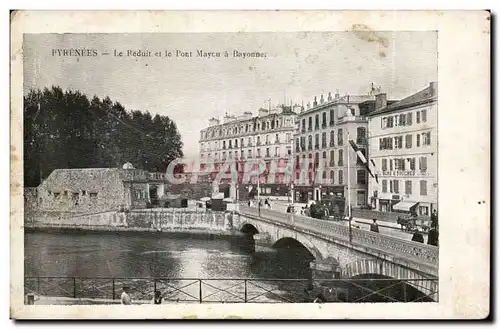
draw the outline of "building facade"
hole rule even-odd
[[[73,169],[56,169],[35,189],[37,210],[44,211],[82,213],[92,213],[128,209],[141,209],[151,205],[158,204],[158,200],[167,195],[167,181],[164,173],[151,173],[147,171],[124,166],[124,168],[95,168]]]
[[[269,174],[271,162],[283,163],[292,159],[292,152],[293,136],[295,129],[296,112],[300,111],[300,105],[290,106],[281,105],[271,109],[259,109],[257,116],[253,116],[251,112],[245,112],[238,117],[226,115],[222,122],[216,118],[210,118],[209,126],[200,132],[199,151],[201,158],[210,159],[214,164],[214,170],[210,175],[204,176],[204,180],[213,180],[224,163],[230,161],[235,161],[241,179],[243,175],[244,163],[250,159],[263,159],[266,164],[266,169],[260,176],[260,191],[262,195],[286,195],[289,191],[289,187],[285,180],[283,173],[276,173],[272,180]],[[239,184],[238,191],[248,190],[249,186],[256,187],[258,177],[252,177],[248,184]]]
[[[379,183],[371,177],[369,181],[370,204],[373,209],[384,212],[396,212],[415,213],[419,216],[428,216],[437,208],[438,172],[437,93],[437,83],[432,81],[428,87],[398,102],[389,105],[385,104],[386,94],[377,95],[377,109],[369,115],[369,151],[370,159],[374,161]]]
[[[294,137],[294,144],[295,162],[302,164],[307,159],[307,180],[298,181],[294,190],[295,200],[305,202],[312,200],[321,200],[322,196],[335,194],[337,197],[346,198],[349,192],[352,207],[363,207],[367,204],[368,187],[367,172],[349,144],[349,140],[353,140],[363,154],[367,155],[367,131],[368,125],[367,114],[374,109],[375,97],[371,95],[348,95],[342,96],[337,93],[333,97],[330,92],[325,100],[322,94],[319,101],[315,98],[312,104],[308,103],[306,109],[298,114],[298,128]],[[295,179],[299,179],[301,173],[297,171]],[[324,164],[322,169],[320,162]]]

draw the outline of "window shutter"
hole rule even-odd
[[[411,113],[407,113],[407,117],[406,121],[408,122],[406,122],[408,126],[412,125],[412,113],[410,112]]]
[[[389,161],[389,165],[391,172],[393,169],[393,161],[391,158]]]
[[[389,180],[389,192],[392,193],[393,193],[393,181],[391,180]]]
[[[422,118],[422,122],[426,122],[427,121],[427,117],[426,113],[427,115],[427,110],[422,110],[422,115],[421,113]]]

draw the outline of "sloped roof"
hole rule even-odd
[[[137,179],[142,180],[147,179],[148,175],[147,171],[136,169],[102,168],[80,168],[76,169],[55,169],[39,186],[55,192],[69,191],[78,192],[82,190],[93,191],[99,191],[110,186],[110,184],[117,184],[127,180],[129,181]]]
[[[415,106],[436,101],[437,101],[437,83],[431,83],[429,86],[422,90],[405,98],[398,102],[396,102],[385,107],[377,110],[369,114],[371,116],[383,113],[385,113],[401,109]]]

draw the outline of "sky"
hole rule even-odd
[[[24,91],[56,85],[64,89],[79,90],[89,96],[109,97],[119,102],[128,110],[142,110],[169,116],[176,122],[184,144],[183,150],[186,156],[197,155],[200,130],[208,126],[208,118],[221,117],[226,113],[238,115],[246,111],[257,113],[258,108],[271,104],[312,102],[315,96],[333,94],[338,90],[340,94],[367,94],[373,82],[392,99],[401,99],[426,87],[430,81],[437,81],[437,34],[433,32],[310,32],[285,33],[167,33],[143,34],[24,34]],[[56,49],[94,49],[99,56],[59,56]],[[232,57],[234,49],[240,52],[254,52],[265,53],[267,57],[257,58]],[[215,58],[197,57],[197,50],[220,53],[221,57]],[[151,51],[151,57],[126,56],[128,51]],[[177,50],[183,53],[191,52],[191,57],[176,57]],[[223,56],[226,50],[230,57]],[[169,51],[172,57],[164,56]],[[120,52],[125,56],[114,56]],[[157,51],[162,57],[155,57]]]

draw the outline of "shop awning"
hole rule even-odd
[[[393,210],[406,211],[410,211],[411,208],[417,204],[417,202],[409,201],[400,201],[400,202],[392,206]]]

